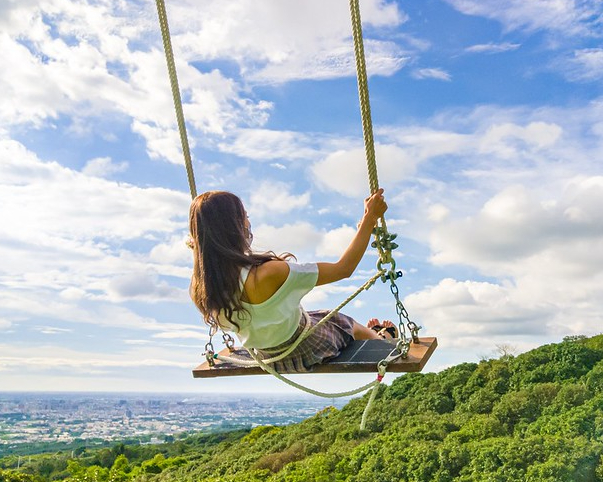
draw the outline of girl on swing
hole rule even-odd
[[[221,329],[234,332],[245,347],[257,349],[262,358],[273,357],[285,351],[305,329],[307,323],[314,326],[327,314],[326,310],[305,312],[300,304],[301,299],[316,286],[335,282],[351,276],[364,254],[377,221],[387,210],[382,188],[364,201],[364,214],[354,237],[337,262],[333,263],[326,262],[297,264],[290,261],[293,256],[288,253],[278,256],[272,252],[254,253],[251,249],[252,234],[249,220],[241,200],[231,192],[213,191],[198,195],[192,203],[189,216],[191,242],[194,254],[194,264],[190,290],[192,299],[208,323],[218,325]],[[338,313],[315,329],[290,355],[272,365],[279,372],[309,372],[313,366],[338,356],[353,339],[397,338],[398,334],[393,322],[371,319],[365,327],[344,314]]]

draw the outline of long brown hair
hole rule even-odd
[[[240,272],[243,267],[254,267],[273,259],[285,259],[291,255],[280,257],[273,253],[252,253],[251,248],[251,234],[247,227],[245,209],[240,199],[234,194],[224,191],[210,191],[197,196],[193,201],[190,208],[189,223],[194,255],[194,263],[190,289],[191,298],[202,314],[206,322],[212,325],[217,322],[220,313],[236,326],[233,316],[236,311],[244,310],[241,301]]]

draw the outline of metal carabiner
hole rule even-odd
[[[214,361],[215,353],[214,348],[212,342],[208,342],[205,346],[205,352],[204,354],[208,363],[210,367],[214,367],[215,365],[215,359]]]
[[[222,338],[225,345],[231,353],[235,351],[234,345],[235,341],[231,335],[227,333],[223,332]]]

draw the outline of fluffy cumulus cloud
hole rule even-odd
[[[0,118],[7,124],[39,125],[48,120],[69,116],[91,125],[102,114],[120,116],[130,120],[134,132],[147,141],[150,155],[179,163],[181,159],[165,60],[158,37],[152,4],[133,2],[110,5],[105,2],[92,2],[73,4],[68,7],[62,2],[34,3],[10,3],[2,19],[7,22],[6,34],[0,38],[0,46],[7,61],[16,68],[0,73],[0,88],[5,93],[0,100]],[[260,125],[271,105],[262,101],[255,102],[243,95],[240,86],[217,71],[202,72],[179,59],[179,76],[187,119],[194,129],[207,134],[222,135],[225,129],[241,124]],[[134,17],[140,19],[136,25],[131,21]],[[95,88],[91,96],[91,84]]]
[[[271,250],[277,253],[287,252],[291,252],[301,261],[314,261],[314,252],[315,248],[321,241],[323,235],[312,223],[300,221],[295,223],[285,224],[280,227],[276,227],[268,224],[262,224],[252,227],[254,236],[254,248],[261,250]]]
[[[291,186],[287,183],[276,181],[265,181],[254,187],[250,197],[249,214],[252,218],[256,216],[263,218],[281,214],[289,213],[294,210],[306,207],[310,201],[310,193],[308,192],[297,195],[291,193]]]
[[[319,185],[350,197],[363,198],[368,189],[367,161],[364,149],[348,149],[334,152],[312,166],[312,172],[315,182]],[[378,144],[375,148],[375,156],[378,161],[378,174],[384,182],[382,184],[387,187],[399,182],[414,173],[416,168],[416,161],[404,149],[392,144]]]
[[[188,202],[185,194],[160,188],[146,189],[89,176],[54,162],[44,162],[18,142],[0,138],[0,170],[2,177],[3,188],[0,194],[4,209],[0,215],[5,226],[18,225],[21,218],[30,221],[10,235],[19,240],[44,244],[50,237],[84,241],[100,236],[110,236],[123,239],[137,238],[146,233],[160,232],[170,232],[182,226],[187,216]]]
[[[163,299],[172,300],[180,298],[183,302],[186,298],[182,295],[182,291],[171,286],[165,281],[160,280],[156,272],[129,272],[113,278],[109,281],[107,289],[108,295],[110,299],[119,300],[127,300],[134,299],[144,301],[158,302]]]
[[[194,13],[199,7],[189,0],[170,6],[175,43],[182,56],[190,60],[232,59],[239,65],[243,76],[255,82],[281,82],[299,79],[321,79],[352,75],[355,71],[351,39],[350,15],[345,3],[312,0],[304,2],[303,8],[294,0],[272,0],[260,3],[244,0],[229,2],[227,6],[221,1],[205,2],[202,15]],[[401,68],[407,60],[405,53],[398,45],[390,41],[367,37],[366,47],[367,65],[371,73],[389,75]],[[362,2],[362,20],[369,28],[386,29],[400,25],[407,19],[395,3],[378,0]]]
[[[509,187],[486,202],[478,213],[468,218],[441,221],[432,232],[431,245],[435,264],[470,266],[482,273],[501,281],[493,282],[446,279],[407,298],[408,306],[444,334],[455,335],[457,343],[485,336],[503,338],[511,333],[550,337],[568,330],[574,333],[595,333],[600,325],[603,272],[603,217],[598,207],[603,201],[603,177],[578,177],[569,181],[556,199],[540,199],[521,186]]]
[[[514,274],[513,269],[523,272],[525,264],[534,256],[542,256],[546,253],[554,259],[555,250],[569,253],[576,242],[593,241],[593,250],[601,241],[603,216],[597,207],[603,199],[603,178],[598,177],[572,179],[557,199],[540,200],[522,186],[509,187],[489,200],[476,216],[440,226],[433,232],[432,243],[434,251],[434,261],[438,263],[457,263],[463,260],[481,268],[484,273],[500,274],[505,273]],[[570,256],[570,265],[579,260],[585,264],[580,268],[569,269],[566,264],[567,256],[556,256],[560,259],[551,265],[542,266],[552,275],[568,274],[576,269],[581,273],[586,269],[596,272],[603,267],[597,251],[587,249],[593,256],[591,262],[579,255]]]
[[[0,89],[5,93],[0,100],[0,118],[7,124],[41,125],[47,121],[70,117],[74,127],[92,130],[100,115],[111,115],[130,123],[132,132],[144,139],[150,157],[181,163],[180,146],[154,5],[142,2],[111,3],[93,1],[66,6],[63,2],[8,2],[0,20],[6,23],[6,34],[0,40],[0,45],[8,63],[16,67],[0,75]],[[223,2],[208,2],[201,11],[190,1],[170,2],[168,10],[184,109],[194,147],[199,136],[206,143],[217,142],[225,151],[255,158],[305,158],[313,152],[295,149],[295,142],[284,132],[252,131],[264,126],[272,107],[271,103],[249,96],[242,81],[226,76],[218,70],[198,68],[197,62],[220,59],[237,62],[244,81],[280,82],[293,79],[334,78],[355,73],[348,13],[346,4],[328,4],[317,1],[305,2],[303,9],[295,2],[269,1],[260,6],[247,0],[239,0],[224,7]],[[395,42],[368,37],[365,42],[370,73],[389,75],[400,69],[407,59]],[[407,20],[395,3],[374,0],[363,4],[363,21],[367,27],[394,28]],[[121,164],[100,166],[100,160],[87,168],[89,173],[113,171]],[[240,128],[253,129],[233,139],[232,133]],[[226,132],[231,139],[223,143]]]
[[[323,257],[330,257],[337,258],[341,256],[345,249],[352,239],[356,231],[355,227],[344,225],[345,226],[328,231],[324,236],[317,248],[317,255]]]
[[[86,175],[98,177],[107,177],[115,173],[124,172],[127,168],[127,163],[125,162],[114,163],[110,157],[98,157],[88,161],[82,171]]]
[[[322,260],[335,259],[341,256],[352,239],[355,232],[355,228],[345,225],[327,230],[318,228],[308,222],[300,222],[293,224],[286,224],[281,227],[275,227],[263,224],[254,229],[254,246],[263,249],[268,249],[278,252],[292,252],[300,262],[313,262]]]
[[[107,323],[144,329],[154,323],[125,308],[117,310],[112,303],[133,299],[159,300],[164,299],[183,301],[186,297],[185,289],[167,285],[166,277],[186,278],[188,262],[183,256],[161,258],[148,252],[154,248],[173,241],[174,232],[185,230],[188,201],[185,194],[158,188],[146,189],[93,177],[52,162],[44,162],[18,142],[4,139],[0,141],[0,177],[2,181],[0,223],[5,228],[0,231],[0,255],[4,261],[0,269],[2,315],[8,320],[19,320],[25,317],[51,317],[64,323],[80,322],[103,325]],[[147,248],[139,246],[126,249],[125,243],[146,238]]]

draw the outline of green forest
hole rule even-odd
[[[55,480],[70,482],[261,482],[518,482],[603,482],[603,334],[592,338],[568,337],[561,343],[546,345],[517,356],[506,353],[496,358],[458,365],[438,373],[412,373],[397,378],[388,386],[383,384],[364,430],[358,428],[368,396],[355,399],[340,410],[326,409],[301,423],[287,426],[266,426],[231,432],[193,435],[173,442],[154,446],[118,444],[112,447],[33,456],[31,462],[17,469],[16,456],[0,459],[0,482],[43,482]]]

